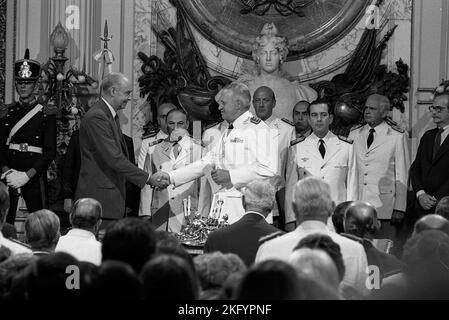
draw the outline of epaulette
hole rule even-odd
[[[363,127],[365,124],[366,123],[361,123],[351,128],[350,131],[353,131]]]
[[[210,124],[206,126],[204,130],[207,130],[219,124],[219,122],[215,122],[215,123]]]
[[[281,119],[281,120],[286,123],[292,126],[294,126],[293,120],[292,122],[291,120],[284,118]]]
[[[353,144],[354,141],[353,140],[343,136],[337,135],[337,136],[340,140],[350,144]]]
[[[50,105],[46,104],[43,108],[43,111],[45,115],[56,115],[58,111],[58,108],[54,105]]]
[[[250,118],[251,123],[255,124],[259,124],[261,121],[261,119],[257,117],[254,116]]]
[[[29,245],[12,238],[8,238],[8,240],[12,242],[22,246],[26,248],[31,249],[31,247]]]
[[[388,118],[385,121],[392,129],[400,133],[404,133],[405,132],[404,129],[403,129],[394,121]]]
[[[266,242],[283,235],[286,233],[282,231],[279,231],[272,233],[268,235],[261,237],[258,242],[259,244],[260,245],[261,245]]]
[[[147,145],[149,146],[150,147],[151,147],[160,143],[164,141],[166,139],[158,139],[156,140],[155,140]]]
[[[153,137],[157,135],[157,132],[151,132],[147,134],[142,136],[142,140]]]
[[[290,142],[290,146],[292,146],[296,145],[296,144],[301,142],[305,140],[306,138],[305,136],[301,136],[299,137],[294,140]]]

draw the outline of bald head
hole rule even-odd
[[[353,201],[347,208],[345,213],[344,224],[344,228],[346,233],[354,235],[361,238],[369,237],[370,238],[374,236],[377,231],[379,227],[379,223],[377,217],[377,213],[375,207],[370,204],[366,202],[358,201]]]
[[[72,209],[70,216],[70,221],[73,227],[76,228],[92,231],[94,229],[98,226],[102,216],[102,207],[100,203],[96,200],[91,198],[83,198],[76,201]]]
[[[367,99],[365,104],[364,115],[364,119],[371,127],[375,127],[384,121],[390,109],[390,101],[386,96],[378,94],[371,94]]]
[[[337,268],[335,264],[328,254],[324,250],[316,249],[303,248],[294,251],[291,255],[289,261],[292,264],[299,274],[312,279],[321,281],[328,285],[338,291],[339,283],[339,277]]]
[[[271,117],[274,108],[276,104],[275,95],[272,89],[266,86],[262,86],[257,89],[256,90],[253,95],[253,105],[257,116],[264,121]]]
[[[426,230],[438,230],[443,232],[449,235],[449,221],[443,217],[439,215],[435,214],[430,214],[423,217],[416,222],[414,229],[414,234],[417,234],[422,232]]]

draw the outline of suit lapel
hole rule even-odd
[[[449,151],[449,136],[445,138],[445,139],[438,150],[437,154],[436,154],[435,158],[432,163],[433,164],[435,164],[445,153]],[[433,135],[434,139],[436,134]],[[433,148],[433,143],[432,145],[432,150]]]

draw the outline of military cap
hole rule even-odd
[[[40,76],[41,67],[39,62],[35,60],[30,59],[29,49],[27,48],[23,59],[16,61],[14,65],[14,77],[15,81],[26,82],[33,82],[37,81]]]

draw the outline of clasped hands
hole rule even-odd
[[[437,199],[433,196],[430,195],[426,193],[422,193],[418,198],[419,203],[423,209],[428,210],[429,210],[434,206],[436,205],[437,201]]]
[[[8,186],[16,189],[20,188],[26,184],[30,179],[26,173],[27,172],[24,172],[18,171],[14,169],[10,169],[2,174],[0,178],[0,180],[6,180],[6,182]]]
[[[150,178],[147,183],[148,184],[154,187],[159,190],[161,190],[167,188],[170,184],[170,177],[167,172],[162,171],[158,171],[150,176]]]

